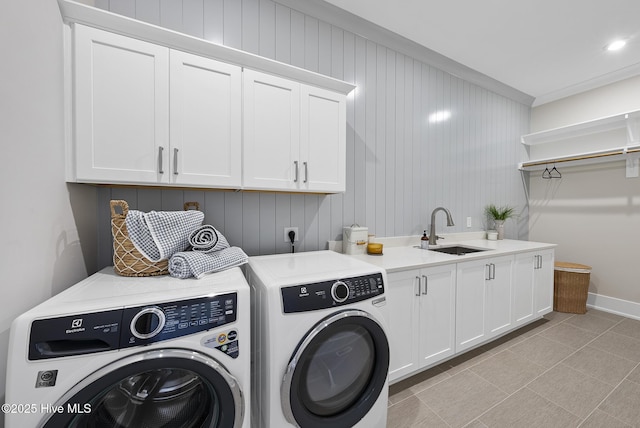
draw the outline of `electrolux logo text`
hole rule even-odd
[[[66,332],[68,334],[83,332],[86,330],[83,326],[82,328],[83,319],[73,319],[71,325],[71,329],[67,329]]]

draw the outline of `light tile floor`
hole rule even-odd
[[[640,321],[590,309],[583,315],[554,312],[535,322],[491,343],[390,386],[387,428],[465,427],[474,428],[505,427],[567,428],[571,427],[594,428],[640,427]]]

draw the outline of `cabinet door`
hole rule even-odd
[[[535,310],[536,316],[541,316],[553,311],[554,274],[554,250],[538,251],[538,262],[537,267],[534,271],[534,292]]]
[[[456,353],[472,347],[484,341],[485,339],[485,314],[486,310],[485,287],[486,279],[488,276],[487,260],[477,260],[457,264],[456,309]]]
[[[207,58],[172,50],[170,54],[171,65],[170,72],[170,170],[171,182],[176,184],[215,187],[241,187],[241,67],[223,63]]]
[[[418,309],[420,294],[419,284],[420,276],[419,270],[410,270],[412,271],[388,273],[388,280],[389,285],[386,289],[388,308],[388,322],[390,354],[389,381],[393,381],[413,372],[419,369],[417,362],[418,344],[418,331],[421,325]]]
[[[512,288],[513,298],[512,300],[513,314],[512,322],[514,327],[526,324],[534,318],[534,267],[537,260],[537,253],[523,253],[515,256],[514,265],[514,271]]]
[[[301,84],[301,122],[300,133],[301,188],[308,191],[323,192],[344,192],[346,188],[345,178],[346,174],[346,96],[338,93]]]
[[[300,120],[300,84],[288,80],[245,69],[243,79],[243,117],[244,159],[243,182],[244,188],[270,190],[296,190],[301,179],[301,165],[299,156]]]
[[[455,321],[456,269],[453,264],[439,267],[424,269],[420,272],[421,288],[419,325],[420,345],[419,353],[420,361],[420,368],[431,365],[455,353]]]
[[[74,28],[75,55],[74,76],[75,177],[77,181],[117,183],[147,183],[168,182],[169,94],[169,49],[164,47],[76,24]]]
[[[496,257],[489,260],[489,278],[486,282],[485,306],[486,308],[486,333],[487,339],[498,335],[507,331],[511,328],[512,320],[511,302],[512,302],[511,292],[512,274],[513,256]]]

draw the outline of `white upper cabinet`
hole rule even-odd
[[[76,25],[74,37],[76,50],[75,61],[75,151],[76,181],[105,183],[154,184],[171,184],[202,187],[241,187],[241,71],[239,67],[81,25]]]
[[[169,49],[152,44],[77,24],[75,31],[74,93],[75,97],[74,118],[75,180],[91,182],[139,183],[168,182],[168,172],[162,173],[168,160],[169,112]]]
[[[286,64],[114,14],[73,1],[59,0],[67,41],[67,111],[69,115],[67,146],[67,180],[78,182],[332,193],[345,191],[346,135],[346,95],[354,88],[352,84]]]
[[[244,113],[243,120],[244,142],[244,187],[248,189],[320,192],[341,192],[345,190],[346,134],[346,95],[318,88],[250,70],[244,70]]]
[[[170,130],[171,182],[180,185],[190,185],[239,188],[241,184],[241,71],[239,67],[202,57],[178,51],[171,50],[170,85]]]
[[[285,79],[249,70],[244,70],[244,110],[243,121],[244,143],[244,174],[243,181],[244,187],[252,189],[285,190],[296,190],[300,177],[299,135],[300,119],[300,91],[298,83]]]
[[[301,121],[300,156],[302,163],[302,180],[301,187],[306,190],[321,192],[344,192],[346,188],[346,97],[342,94],[302,84],[301,91]]]

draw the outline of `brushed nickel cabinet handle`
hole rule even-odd
[[[164,173],[163,168],[163,152],[164,148],[161,146],[159,146],[158,149],[158,170],[159,174],[163,174]]]
[[[428,277],[426,275],[422,275],[422,277],[424,280],[424,289],[422,294],[425,295],[429,294],[428,293]]]
[[[294,182],[297,183],[299,178],[299,168],[298,161],[294,161],[295,171],[295,175]]]
[[[174,175],[178,175],[178,153],[179,149],[178,148],[174,148],[174,156],[173,163],[174,161],[173,172]]]
[[[419,276],[415,276],[417,288],[414,288],[415,294],[415,296],[419,297],[420,295],[421,281]]]
[[[308,164],[305,160],[305,162],[303,162],[305,173],[304,179],[304,183],[307,183],[308,179]]]

